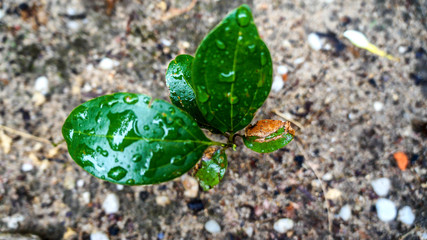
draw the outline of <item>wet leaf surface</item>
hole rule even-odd
[[[94,176],[110,182],[129,185],[152,184],[167,181],[182,175],[195,165],[207,147],[213,144],[203,133],[192,118],[175,106],[161,100],[153,100],[150,104],[151,98],[141,94],[117,93],[96,98],[81,105],[74,109],[64,123],[62,130],[63,135],[67,143],[69,152],[74,161],[88,172]]]
[[[226,155],[225,150],[213,147],[209,147],[203,155],[201,162],[201,167],[197,171],[195,176],[198,180],[201,187],[206,191],[210,189],[219,184],[225,173],[228,164]]]
[[[292,141],[294,136],[295,132],[291,127],[290,122],[285,122],[278,120],[272,120],[266,119],[258,121],[255,125],[248,126],[245,130],[244,143],[247,147],[256,152],[262,153],[266,153],[275,151],[285,146]]]
[[[270,92],[272,81],[272,64],[270,54],[266,46],[259,36],[248,5],[242,5],[231,13],[214,29],[204,39],[197,50],[193,65],[192,86],[195,86],[196,99],[201,112],[209,124],[223,132],[236,132],[249,124],[253,118],[256,111],[264,102]]]
[[[166,83],[169,88],[170,92],[170,99],[173,104],[188,113],[198,122],[199,126],[205,128],[212,129],[206,121],[199,109],[197,104],[193,87],[191,85],[192,69],[192,65],[194,57],[183,54],[185,55],[180,55],[170,62],[166,74]]]

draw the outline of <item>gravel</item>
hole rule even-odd
[[[379,198],[381,199],[378,199],[375,205],[376,206],[377,214],[379,219],[384,222],[388,222],[394,220],[397,214],[397,212],[395,204],[391,200],[383,198]]]

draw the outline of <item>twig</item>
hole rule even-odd
[[[400,237],[399,239],[402,240],[404,239],[415,231],[418,230],[418,226],[416,226],[413,228],[408,232]]]
[[[192,0],[192,1],[187,7],[179,9],[174,8],[169,11],[168,13],[163,16],[162,16],[160,20],[164,22],[176,17],[189,11],[194,8],[197,2],[197,0]]]
[[[314,174],[316,177],[321,183],[321,188],[323,192],[323,195],[325,199],[328,218],[328,229],[330,233],[330,239],[332,239],[332,217],[330,209],[330,204],[328,200],[326,198],[326,190],[325,186],[323,182],[320,178],[320,174],[315,170],[309,162],[308,160],[308,156],[306,152],[300,142],[296,141],[296,143],[300,151],[303,155],[306,160],[307,160],[306,163],[309,168]]]
[[[274,113],[285,120],[290,122],[297,126],[298,128],[302,129],[304,128],[302,124],[295,120],[288,117],[284,114],[280,112],[276,109],[273,109],[272,112]]]
[[[44,143],[55,146],[55,143],[52,142],[47,139],[39,137],[29,134],[28,133],[13,129],[6,126],[0,125],[0,129],[4,130],[13,134],[15,134],[21,136],[21,137],[33,140]]]

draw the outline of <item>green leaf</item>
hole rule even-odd
[[[210,190],[210,189],[219,184],[220,181],[223,177],[228,164],[226,155],[224,149],[220,149],[213,147],[209,147],[205,152],[202,158],[201,163],[201,167],[197,171],[195,176],[198,180],[201,187],[206,191]]]
[[[270,54],[266,46],[259,36],[248,5],[243,5],[230,13],[215,29],[213,29],[204,39],[197,50],[193,65],[192,85],[195,89],[197,103],[201,112],[210,125],[224,132],[234,133],[248,125],[253,118],[256,111],[264,102],[270,92],[272,81],[272,63]]]
[[[266,153],[275,151],[285,146],[293,140],[295,132],[291,127],[289,122],[285,122],[278,120],[259,120],[256,124],[252,126],[248,126],[245,131],[245,136],[243,137],[244,143],[247,147],[256,152],[262,153]]]
[[[63,125],[62,132],[67,143],[69,152],[74,161],[88,172],[96,177],[115,183],[130,185],[152,184],[167,181],[182,175],[194,166],[200,158],[207,147],[215,143],[207,139],[195,121],[187,114],[176,107],[162,100],[155,100],[151,102],[151,98],[143,94],[117,93],[96,98],[84,103],[73,110]]]
[[[170,92],[170,99],[173,104],[183,110],[190,114],[198,123],[200,127],[206,128],[215,131],[206,121],[199,109],[196,102],[194,90],[191,86],[192,69],[193,57],[189,55],[180,55],[173,59],[169,64],[166,74],[166,83],[169,88]]]

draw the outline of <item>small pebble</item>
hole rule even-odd
[[[375,101],[373,106],[375,110],[376,111],[378,112],[383,110],[384,106],[385,105],[381,102]]]
[[[399,220],[404,223],[408,225],[412,225],[415,219],[415,216],[412,210],[409,206],[404,206],[403,208],[399,210],[398,217]]]
[[[332,200],[337,199],[341,197],[342,193],[340,190],[333,188],[332,188],[328,190],[325,195],[325,198],[328,199]]]
[[[371,182],[373,189],[378,196],[386,196],[388,193],[391,187],[391,183],[389,179],[387,178],[380,178]]]
[[[49,92],[49,82],[47,78],[48,77],[43,76],[39,76],[35,81],[34,89],[39,92],[45,95],[46,94]]]
[[[90,240],[109,240],[108,236],[105,234],[101,232],[93,232],[95,233],[91,233],[90,238]]]
[[[72,20],[70,21],[68,21],[67,24],[66,23],[68,29],[75,31],[79,29],[80,27],[80,23],[76,21]]]
[[[210,220],[206,222],[204,226],[207,231],[213,234],[215,234],[221,232],[221,228],[219,224],[214,220]]]
[[[161,39],[160,41],[162,44],[163,45],[167,47],[171,46],[172,42],[169,40],[165,39]]]
[[[181,178],[181,180],[185,190],[184,192],[184,196],[191,198],[196,198],[198,194],[199,189],[199,185],[196,179],[195,178],[188,175],[183,175]]]
[[[167,196],[158,196],[157,195],[156,200],[157,205],[161,206],[165,206],[169,204],[170,204],[171,201],[170,200]]]
[[[296,65],[300,65],[301,64],[306,60],[302,57],[295,59],[293,63]]]
[[[21,166],[21,170],[24,172],[28,172],[33,170],[33,165],[29,163],[25,163]]]
[[[187,203],[187,207],[195,212],[196,212],[200,211],[204,209],[204,205],[202,201],[199,199],[195,199],[191,200],[191,201]]]
[[[407,51],[407,47],[403,46],[399,46],[398,48],[398,52],[401,54],[403,54]]]
[[[322,180],[327,181],[331,181],[333,179],[333,175],[329,172],[327,173],[322,176]]]
[[[375,203],[377,213],[380,220],[384,222],[387,222],[392,220],[396,218],[397,212],[395,204],[393,202],[389,200],[384,198],[381,198],[377,200],[376,205]]]
[[[104,70],[110,70],[119,65],[119,62],[109,58],[104,58],[100,61],[99,66],[100,68]]]
[[[253,231],[253,229],[250,225],[249,227],[244,228],[244,230],[246,234],[248,237],[252,237],[254,229]]]
[[[8,225],[6,226],[10,229],[17,229],[19,227],[19,223],[23,222],[25,219],[25,217],[23,215],[19,214],[14,214],[16,215],[11,215],[13,216],[3,218],[2,221]]]
[[[284,84],[283,80],[281,76],[275,76],[273,82],[272,86],[272,90],[275,92],[277,92],[281,90],[283,88]]]
[[[85,184],[83,179],[79,179],[79,181],[78,179],[76,183],[77,187],[81,187],[80,188],[84,186],[84,184]]]
[[[119,184],[117,184],[116,187],[117,190],[120,191],[124,189],[124,186]]]
[[[292,220],[288,218],[282,218],[275,222],[273,227],[275,231],[279,232],[280,233],[284,233],[293,228],[294,224],[293,220]]]
[[[280,75],[287,74],[288,72],[288,70],[287,66],[281,65],[277,68],[277,73]]]
[[[339,213],[339,215],[344,221],[348,221],[351,217],[352,215],[351,211],[351,207],[348,205],[344,205],[341,209]]]
[[[102,207],[104,210],[106,214],[113,214],[118,212],[119,210],[119,198],[113,193],[111,193],[107,195],[102,205]]]
[[[318,51],[322,49],[323,43],[318,34],[314,33],[310,33],[307,38],[308,44],[312,49]]]
[[[89,204],[91,201],[90,192],[83,192],[81,196],[81,201],[85,204]]]

